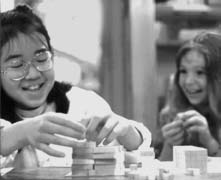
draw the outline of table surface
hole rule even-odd
[[[94,177],[96,176],[90,177],[78,177],[66,176],[67,174],[71,172],[71,167],[39,167],[41,168],[29,169],[14,169],[10,171],[3,176],[0,177],[0,179],[7,180],[69,180],[73,179],[80,180],[99,180],[103,179],[108,180],[127,180],[128,178],[124,176],[100,176]],[[205,175],[194,175],[196,176],[185,175],[184,173],[180,173],[179,174],[177,170],[173,170],[174,166],[174,162],[164,162],[156,161],[158,162],[157,167],[159,168],[160,167],[164,169],[168,169],[172,172],[173,172],[174,176],[173,180],[221,180],[221,157],[217,158],[217,157],[213,158],[209,158],[209,160],[207,166],[207,174]],[[148,167],[146,168],[150,170]]]
[[[127,180],[128,178],[124,176],[115,176],[95,177],[78,177],[64,176],[71,171],[71,168],[65,167],[41,167],[43,168],[32,169],[28,169],[18,170],[14,169],[8,173],[1,177],[1,179],[6,180],[68,180],[72,179],[81,180],[99,180],[103,179],[108,180]],[[206,174],[208,175],[200,176],[196,176],[178,175],[174,175],[174,180],[220,180],[221,178],[221,174]]]
[[[104,177],[94,177],[96,176],[90,177],[78,177],[64,176],[67,174],[70,172],[71,172],[71,168],[65,167],[40,167],[42,168],[32,169],[24,169],[20,170],[14,169],[8,173],[1,177],[1,179],[6,180],[49,180],[68,180],[72,179],[81,180],[94,180],[98,179],[99,180],[104,179]],[[126,180],[127,178],[123,176],[105,176],[105,180]]]

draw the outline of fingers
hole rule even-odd
[[[76,131],[84,133],[86,130],[85,126],[79,122],[75,121],[68,120],[67,118],[68,116],[64,114],[58,113],[55,114],[57,115],[49,114],[49,115],[48,119],[53,123],[59,124],[59,125],[71,128],[75,130]]]
[[[182,128],[183,124],[182,120],[178,120],[174,121],[163,126],[162,130],[163,132],[167,132],[168,130],[168,132],[172,130],[179,129],[180,130]]]
[[[77,131],[71,128],[64,126],[62,126],[58,124],[54,124],[50,122],[48,122],[48,124],[47,122],[43,128],[42,126],[42,130],[45,132],[52,134],[59,134],[65,136],[71,137],[79,139],[81,139],[85,138],[85,133],[80,131]]]
[[[174,136],[184,130],[180,127],[177,128],[173,128],[168,130],[164,130],[163,128],[162,132],[163,130],[163,134],[164,138],[169,138]]]
[[[121,124],[122,123],[120,123],[116,124],[117,125],[113,128],[114,129],[110,131],[110,132],[106,137],[105,142],[104,140],[103,144],[106,145],[110,143],[123,133],[124,133],[124,129],[125,130]]]
[[[46,134],[42,134],[40,138],[39,137],[39,142],[46,144],[52,144],[64,146],[73,147],[77,147],[81,146],[82,142],[75,139],[70,139],[70,138],[68,139],[64,137],[57,135]]]
[[[100,130],[104,125],[106,122],[108,118],[108,117],[101,118],[97,117],[93,117],[93,119],[92,117],[89,123],[88,122],[87,131],[89,133],[93,133],[91,132],[98,131],[96,132],[100,131]]]
[[[197,115],[193,116],[186,120],[183,124],[184,128],[190,128],[188,127],[196,125],[199,126],[208,126],[207,123],[206,119],[202,116],[200,115]]]
[[[190,118],[197,115],[199,115],[201,114],[194,110],[187,110],[189,111],[182,112],[177,114],[177,117],[180,119],[182,119],[182,121],[185,121]]]
[[[111,117],[107,120],[106,121],[106,122],[100,131],[97,137],[97,143],[100,143],[104,138],[108,136],[108,135],[114,128],[118,123],[118,122],[117,118],[113,118]]]
[[[172,136],[168,136],[167,139],[167,141],[174,145],[178,145],[182,143],[184,139],[184,131],[182,131],[184,130],[180,131]]]
[[[59,157],[65,157],[65,154],[64,153],[51,148],[50,146],[42,143],[38,143],[40,144],[36,147],[40,150],[43,151],[48,154],[52,156]]]
[[[190,133],[194,132],[198,132],[202,129],[200,127],[195,125],[196,126],[189,126],[191,127],[187,128],[187,132]]]

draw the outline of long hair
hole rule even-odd
[[[174,84],[172,96],[169,105],[173,111],[178,112],[185,109],[191,108],[192,106],[188,100],[185,96],[179,84],[179,69],[182,57],[191,50],[196,50],[201,53],[202,53],[205,58],[205,68],[207,76],[208,90],[208,109],[211,114],[210,115],[214,117],[221,120],[221,63],[221,35],[217,33],[209,32],[203,32],[198,35],[192,40],[184,44],[179,50],[176,56],[176,70],[174,80]]]

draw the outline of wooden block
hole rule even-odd
[[[146,156],[156,157],[155,156],[154,149],[152,148],[147,148],[146,150],[144,149],[140,150],[140,155],[141,157]]]
[[[94,149],[96,148],[73,148],[73,154],[82,155],[92,153],[94,153]]]
[[[95,165],[94,168],[96,170],[110,170],[121,169],[125,169],[124,164],[115,164],[111,165]]]
[[[124,160],[118,159],[95,159],[95,166],[96,164],[100,165],[104,165],[107,164],[105,165],[111,164],[124,163]]]
[[[94,153],[93,156],[94,159],[124,159],[124,153],[118,153],[120,152],[116,153]]]
[[[76,159],[74,158],[79,159],[94,159],[93,154],[94,153],[90,153],[76,154],[72,153],[72,159]]]
[[[89,174],[94,174],[95,172],[94,171],[96,170],[72,170],[71,174],[69,174],[69,176],[78,177],[85,177],[86,176],[87,177],[91,175]]]
[[[106,169],[104,170],[95,170],[92,172],[91,170],[90,174],[89,172],[90,176],[124,176],[125,174],[125,173],[124,169]]]
[[[196,176],[200,175],[200,169],[194,168],[187,168],[185,172],[186,175],[191,176]]]
[[[123,146],[99,146],[94,149],[94,153],[115,153],[124,151],[124,150]]]
[[[200,169],[200,173],[202,174],[206,174],[207,172],[207,161],[208,157],[207,153],[207,149],[201,147],[189,146],[174,146],[173,149],[173,159],[175,163],[176,168],[178,168],[184,171],[184,173],[187,168],[193,168]]]
[[[90,170],[94,169],[94,164],[72,164],[72,170]]]
[[[96,142],[92,141],[87,141],[81,145],[80,148],[95,148],[96,146]]]
[[[95,161],[92,159],[73,159],[73,163],[72,161],[73,165],[80,164],[94,164]]]

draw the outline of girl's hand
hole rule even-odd
[[[23,125],[24,128],[20,130],[24,133],[24,135],[26,144],[30,144],[39,149],[50,155],[58,157],[65,157],[64,153],[61,152],[54,149],[49,146],[50,144],[54,144],[64,146],[76,147],[81,145],[81,142],[78,140],[85,138],[85,133],[86,129],[85,128],[81,123],[75,121],[71,121],[68,117],[67,115],[59,113],[47,113],[43,115],[42,115],[22,121]]]
[[[103,144],[105,145],[108,144],[114,140],[118,138],[122,137],[126,135],[131,125],[128,123],[127,119],[123,118],[123,117],[113,113],[109,115],[108,115],[105,117],[94,117],[89,119],[86,125],[87,128],[86,137],[89,140],[96,141],[97,144],[99,144],[104,140]]]
[[[177,117],[175,117],[177,118],[173,121],[169,123],[164,125],[162,128],[162,132],[163,136],[168,144],[173,145],[181,145],[183,143],[184,139],[184,131],[182,125],[182,120]]]
[[[208,145],[211,139],[213,139],[213,138],[210,132],[206,118],[198,112],[194,110],[190,110],[181,114],[183,121],[183,125],[187,132],[188,133],[192,134],[193,133],[197,133],[199,136],[200,143],[206,147],[208,147]]]

